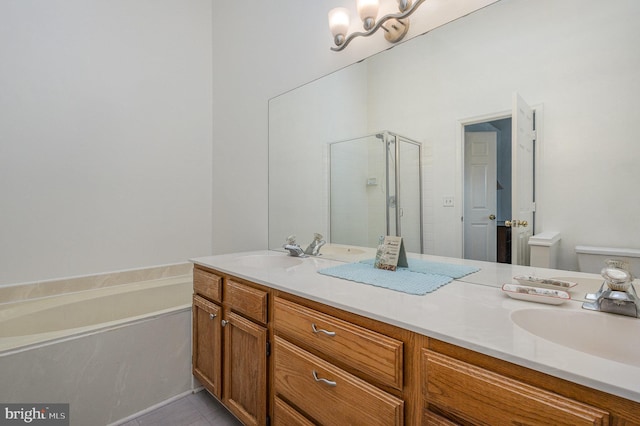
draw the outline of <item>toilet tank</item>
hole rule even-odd
[[[601,269],[605,266],[605,261],[609,259],[621,260],[628,262],[631,273],[636,277],[640,277],[640,249],[626,248],[594,247],[595,246],[576,246],[575,249],[578,259],[579,271],[584,272],[600,273]]]

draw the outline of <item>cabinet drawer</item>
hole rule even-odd
[[[342,425],[340,424],[373,426],[384,425],[403,425],[403,401],[319,358],[276,336],[274,352],[274,391],[277,396],[294,406],[321,424],[332,425]]]
[[[457,424],[439,415],[428,410],[425,410],[423,414],[423,419],[422,424],[426,426],[457,426]]]
[[[267,304],[268,294],[266,291],[260,290],[238,282],[229,279],[225,281],[225,293],[224,298],[226,303],[230,306],[233,311],[240,313],[256,321],[267,324]]]
[[[274,405],[273,426],[315,426],[315,425],[279,398],[275,396]]]
[[[193,278],[194,292],[216,302],[221,302],[222,278],[212,273],[197,268],[193,268]]]
[[[423,384],[425,391],[426,402],[467,421],[477,424],[493,425],[502,424],[543,424],[566,425],[609,425],[609,414],[599,409],[501,375],[438,353],[424,349],[422,354],[423,370]]]
[[[293,338],[339,362],[365,374],[369,378],[382,384],[401,390],[403,383],[403,343],[395,339],[280,298],[276,298],[274,306],[274,324],[277,331]]]

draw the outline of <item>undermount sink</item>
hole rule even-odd
[[[302,263],[304,259],[293,257],[291,257],[284,254],[278,254],[276,255],[247,255],[236,258],[233,261],[236,265],[255,268],[288,268],[296,266]]]
[[[519,327],[539,337],[560,345],[595,356],[626,364],[640,367],[640,319],[605,313],[575,311],[556,309],[524,309],[511,312],[511,320]]]

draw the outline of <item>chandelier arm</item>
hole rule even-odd
[[[331,47],[331,50],[336,51],[340,51],[344,49],[353,39],[360,36],[367,37],[371,35],[377,31],[386,22],[391,19],[401,20],[408,17],[412,14],[417,10],[418,6],[422,4],[425,0],[416,0],[410,8],[404,12],[397,13],[393,14],[388,14],[384,16],[376,22],[375,26],[369,30],[365,32],[356,32],[351,34],[345,39],[344,43],[339,46]]]

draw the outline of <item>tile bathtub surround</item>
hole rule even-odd
[[[119,271],[83,276],[18,284],[5,286],[0,286],[0,304],[4,303],[45,297],[88,290],[137,282],[190,274],[192,270],[192,263],[187,262],[183,263],[173,264],[152,267]]]

